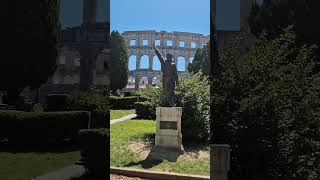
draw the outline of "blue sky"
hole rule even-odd
[[[131,30],[154,30],[161,31],[159,30],[174,31],[181,31],[198,33],[206,35],[210,35],[210,0],[111,0],[111,11],[110,15],[111,19],[111,30],[117,30],[121,32]]]
[[[143,30],[153,30],[160,31],[162,30],[170,32],[175,31],[199,33],[205,35],[210,35],[210,0],[111,0],[110,25],[111,31],[116,30],[120,32],[126,31]],[[129,69],[135,69],[135,62],[134,57],[131,57],[129,61]],[[148,67],[148,60],[142,57],[141,62],[141,67]],[[184,70],[185,64],[178,62],[178,70]],[[159,69],[161,64],[157,62],[153,64],[155,69]]]

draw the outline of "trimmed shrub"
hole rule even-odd
[[[109,160],[110,155],[109,146],[109,133],[108,129],[101,128],[103,129],[84,129],[79,131],[79,135],[80,141],[82,144],[82,149],[83,147],[81,154],[82,158],[84,161],[85,166],[88,171],[90,176],[94,179],[108,179],[109,177],[109,172],[108,172],[110,164],[110,158]]]
[[[112,96],[110,98],[111,108],[114,109],[134,109],[134,103],[138,101],[138,100],[137,96],[122,97]]]
[[[134,92],[134,96],[135,94],[138,98],[139,103],[140,102],[144,102],[147,101],[153,103],[151,104],[155,104],[159,105],[162,104],[163,96],[163,88],[161,87],[152,87],[154,88],[149,88],[141,89],[139,90]]]
[[[61,140],[69,138],[75,138],[79,130],[82,129],[87,128],[90,116],[90,113],[84,111],[80,112],[27,112],[7,110],[0,110],[0,137],[8,138],[9,142],[26,143],[30,144],[35,143],[47,142],[50,140]]]
[[[138,118],[145,119],[155,119],[156,117],[156,112],[155,112],[156,110],[154,106],[149,102],[137,102],[133,105],[135,105],[135,110],[138,117]]]
[[[43,104],[37,103],[33,105],[31,111],[34,112],[44,112],[44,106],[42,105]]]
[[[110,114],[109,101],[109,96],[103,94],[98,92],[74,92],[69,96],[68,100],[67,105],[68,103],[68,109],[74,111],[91,111],[90,127],[93,128],[104,128],[108,127],[109,123]]]
[[[133,96],[131,92],[124,92],[124,96],[127,97]]]
[[[50,111],[66,111],[67,109],[67,103],[69,95],[67,94],[48,94],[47,99],[47,110]]]
[[[163,93],[163,89],[162,87],[159,87],[155,88],[148,88],[134,92],[139,97],[139,101],[143,101],[141,102],[135,103],[135,107],[136,113],[139,118],[150,119],[155,119],[156,117],[156,107],[162,106],[161,105],[164,98]]]

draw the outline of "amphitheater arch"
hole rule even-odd
[[[148,69],[149,67],[149,59],[148,55],[143,55],[141,56],[140,65],[140,69]]]
[[[194,57],[190,57],[189,59],[189,63],[193,63]]]
[[[137,59],[136,55],[132,55],[129,57],[128,66],[129,71],[134,70],[136,70]]]
[[[148,78],[146,77],[141,77],[139,81],[139,88],[142,89],[147,87],[148,83]]]
[[[176,66],[177,64],[177,69],[178,71],[182,71],[182,72],[186,71],[186,61],[184,57],[183,56],[180,56],[177,58],[177,62]]]
[[[188,66],[192,59],[196,53],[197,48],[201,47],[201,43],[209,42],[210,37],[195,33],[181,32],[173,32],[159,31],[161,32],[146,30],[148,31],[126,31],[122,33],[122,35],[126,42],[128,47],[128,54],[133,55],[129,60],[129,68],[131,76],[135,77],[135,89],[143,88],[154,85],[155,81],[156,81],[155,77],[161,76],[161,64],[155,54],[153,43],[155,44],[164,58],[165,58],[166,54],[172,54],[174,58],[174,62],[177,63],[177,68],[180,76],[188,72]],[[136,55],[135,61],[131,60]],[[132,47],[133,44],[136,44],[136,47]],[[135,65],[136,68],[131,68]],[[132,41],[130,40],[136,40],[136,42]]]
[[[152,69],[155,70],[161,70],[161,65],[160,61],[157,56],[154,56],[153,59],[153,65]]]

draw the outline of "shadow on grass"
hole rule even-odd
[[[147,141],[154,143],[155,141],[155,133],[143,133],[144,134],[140,137],[144,140]]]
[[[146,159],[143,160],[135,163],[130,163],[126,165],[123,166],[125,167],[140,166],[144,169],[150,169],[160,164],[165,160],[167,160],[171,162],[177,162],[177,160],[181,154],[181,152],[174,150],[159,148],[156,149],[153,144],[152,147]]]
[[[201,141],[183,141],[184,150],[187,152],[198,152],[202,150],[205,151],[209,151],[210,144],[209,142]]]
[[[162,163],[163,161],[164,160],[155,159],[151,158],[151,151],[148,156],[145,160],[140,161],[136,163],[130,163],[123,166],[124,167],[140,166],[144,169],[149,169]]]

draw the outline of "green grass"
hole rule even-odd
[[[128,148],[128,144],[133,141],[144,140],[148,138],[153,137],[156,129],[155,125],[155,121],[145,120],[132,120],[128,121],[111,125],[110,134],[110,162],[111,166],[122,167],[140,168],[153,170],[160,171],[165,171],[181,173],[189,174],[204,175],[210,175],[210,162],[209,158],[195,159],[190,159],[183,155],[178,158],[177,162],[172,162],[166,161],[158,162],[150,160],[146,160],[142,159],[139,155],[132,151]]]
[[[135,113],[135,110],[133,109],[131,110],[110,110],[110,118],[111,120],[120,118],[131,114]]]
[[[0,152],[0,180],[29,180],[33,177],[46,174],[50,172],[54,171],[66,166],[72,165],[80,159],[80,151],[71,151],[73,152],[57,153],[33,153],[35,152],[22,153]]]

